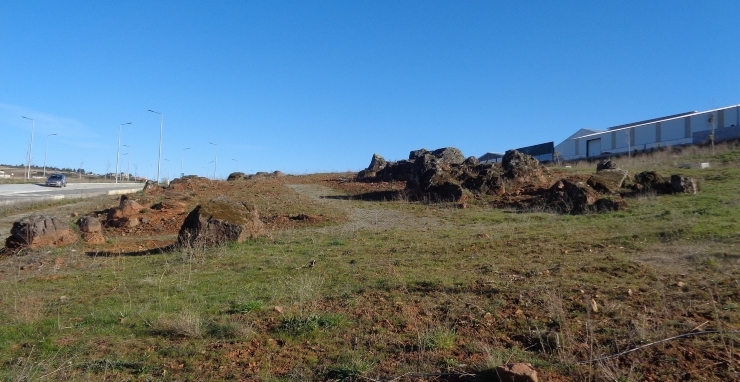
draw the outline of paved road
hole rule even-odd
[[[100,195],[113,195],[139,191],[143,189],[143,183],[68,183],[67,187],[63,188],[49,187],[39,184],[12,184],[0,185],[0,205],[12,204],[18,202],[52,200],[68,198],[75,198],[88,197]]]

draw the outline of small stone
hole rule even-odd
[[[598,312],[599,308],[597,302],[596,303],[595,299],[591,299],[590,304],[590,305],[592,312]]]
[[[517,309],[515,313],[517,315],[523,315],[524,311],[523,313],[523,310],[519,309]]]
[[[678,281],[676,284],[677,287],[681,288],[685,286],[685,283],[681,281]]]
[[[530,363],[516,363],[515,364],[511,364],[499,366],[495,369],[498,377],[500,381],[523,382],[537,382],[539,381],[537,372]]]
[[[627,292],[628,295],[631,296],[633,295],[633,291],[630,289],[628,289]]]
[[[477,238],[482,239],[490,239],[490,235],[484,233],[480,233],[476,235]]]
[[[276,306],[273,308],[275,312],[283,314],[282,313],[284,312],[284,308],[280,306]]]

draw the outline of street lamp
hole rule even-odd
[[[217,160],[217,144],[210,142],[208,143],[215,146],[216,146],[215,149],[214,169],[213,181],[214,180],[216,180],[216,176]]]
[[[127,175],[126,180],[129,181],[130,179],[130,157],[131,147],[128,145],[123,145],[123,146],[128,148],[128,150],[126,154],[128,159],[127,168]]]
[[[119,174],[119,169],[120,151],[120,147],[121,127],[124,125],[128,125],[133,123],[131,122],[127,122],[129,123],[125,123],[119,124],[118,144],[117,149],[116,173],[115,179],[115,183],[118,183]]]
[[[32,121],[32,131],[31,136],[30,147],[28,157],[28,162],[27,179],[30,179],[31,169],[32,158],[33,140],[34,133],[35,127],[35,121],[34,119],[23,116],[21,117]]]
[[[185,175],[184,174],[183,169],[183,162],[184,152],[185,150],[189,150],[191,148],[183,148],[181,154],[181,176]]]
[[[46,163],[48,148],[48,137],[58,135],[55,133],[51,134],[48,134],[46,140],[46,146],[44,160],[44,164],[43,177],[45,178]]]
[[[167,167],[167,184],[169,184],[170,180],[169,165],[169,161],[170,163],[169,159],[166,159],[165,157],[164,161],[168,162]]]
[[[158,162],[157,179],[157,183],[159,182],[161,166],[161,160],[162,140],[163,118],[163,114],[152,110],[147,111],[152,112],[160,115],[160,130],[159,151]]]

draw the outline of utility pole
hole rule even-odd
[[[32,121],[32,130],[30,143],[29,147],[28,158],[28,164],[27,179],[30,179],[31,177],[32,154],[33,144],[33,139],[35,127],[35,121],[34,119],[23,116],[21,117]]]
[[[163,120],[163,114],[152,110],[147,110],[149,111],[160,115],[160,133],[159,146],[159,150],[157,176],[156,182],[159,183],[160,179],[161,161],[162,142]]]

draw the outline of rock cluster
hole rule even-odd
[[[536,208],[548,211],[577,214],[589,212],[599,212],[623,209],[627,207],[623,197],[646,191],[654,191],[658,193],[681,193],[694,194],[698,192],[697,181],[674,174],[668,181],[655,172],[642,172],[631,178],[628,172],[621,169],[612,160],[603,160],[597,164],[596,173],[589,176],[575,175],[556,178],[542,168],[536,158],[514,150],[506,151],[501,163],[481,163],[474,157],[465,158],[460,150],[455,148],[443,148],[432,151],[424,149],[411,151],[408,160],[388,161],[378,154],[374,154],[368,167],[358,173],[357,180],[367,182],[397,181],[406,182],[406,192],[413,198],[434,201],[449,201],[464,203],[470,196],[491,195],[501,197],[498,205],[527,209]]]
[[[415,197],[428,199],[434,201],[465,201],[467,192],[475,194],[501,194],[503,190],[503,172],[501,168],[493,164],[482,164],[474,157],[466,158],[458,148],[442,148],[432,151],[424,149],[411,151],[408,160],[389,162],[379,155],[374,154],[369,167],[358,174],[358,180],[367,182],[382,181],[399,181],[406,182],[406,188]],[[517,164],[511,165],[518,168]]]

